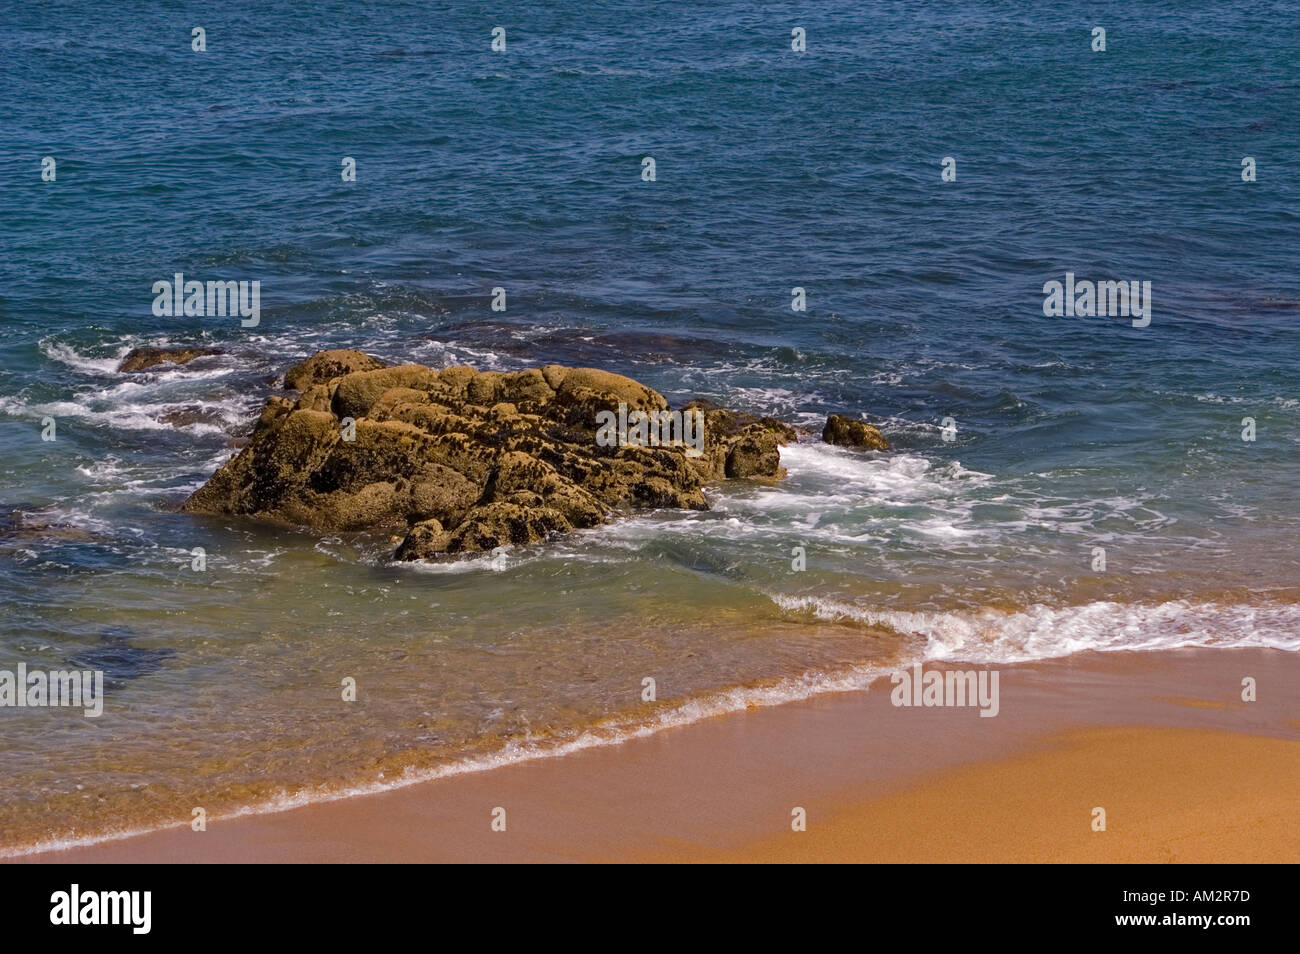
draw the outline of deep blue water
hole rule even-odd
[[[721,491],[712,515],[659,515],[520,563],[512,581],[487,571],[419,577],[440,630],[469,626],[488,646],[518,636],[510,606],[572,625],[640,616],[611,554],[631,554],[626,573],[676,606],[683,578],[707,605],[766,606],[775,627],[792,614],[881,624],[887,612],[969,613],[993,606],[1020,614],[995,637],[1030,655],[1092,646],[1228,639],[1294,647],[1300,568],[1295,557],[1300,469],[1300,73],[1300,12],[1294,3],[819,3],[810,8],[727,0],[697,4],[146,4],[2,4],[0,94],[0,512],[17,508],[96,534],[95,541],[0,541],[0,657],[88,652],[109,624],[129,626],[137,646],[170,652],[135,675],[136,712],[168,713],[314,606],[318,645],[285,651],[288,667],[357,632],[356,602],[312,586],[253,598],[265,568],[322,551],[312,539],[193,522],[173,509],[226,456],[287,364],[321,347],[357,347],[389,359],[510,369],[554,362],[605,367],[643,379],[676,401],[697,395],[817,427],[828,411],[866,414],[896,443],[892,458],[869,461],[809,444],[789,452],[786,488]],[[180,271],[189,278],[261,281],[262,324],[245,330],[235,318],[155,318],[151,285]],[[1043,284],[1065,275],[1152,283],[1152,321],[1043,317]],[[112,369],[131,345],[197,342],[228,348],[229,355],[129,380]],[[752,674],[733,658],[683,675],[684,693],[799,671],[803,653],[785,645]],[[325,572],[365,590],[386,574],[379,550],[338,545]],[[193,545],[210,548],[227,581],[200,592],[173,571]],[[966,646],[981,638],[964,616],[941,632],[910,616],[900,634]],[[164,744],[142,718],[122,729],[147,766]],[[553,584],[584,562],[599,568],[576,595]],[[1173,600],[1187,608],[1093,616],[1097,603],[1156,608]],[[807,575],[786,572],[794,543],[813,548]],[[1108,548],[1110,575],[1090,572],[1092,547]],[[627,660],[620,655],[586,682],[613,679]],[[412,621],[382,651],[406,652]],[[791,28],[806,29],[807,53],[791,51]],[[40,441],[44,416],[57,419],[58,440]],[[1090,49],[1092,27],[1106,27],[1107,51]],[[342,158],[356,158],[357,182],[341,181]],[[807,312],[790,310],[793,287],[806,289]],[[507,51],[490,50],[495,25],[506,27]],[[206,29],[206,52],[191,50],[191,27]],[[507,311],[489,308],[495,286],[507,289]],[[56,181],[41,181],[43,156],[56,158]],[[940,161],[955,158],[957,181],[942,182]],[[1245,156],[1257,160],[1257,182],[1241,181]],[[656,160],[657,181],[641,180],[645,156]],[[1256,420],[1257,440],[1240,439],[1244,417]],[[586,714],[617,708],[602,695]],[[396,724],[376,716],[371,738]]]

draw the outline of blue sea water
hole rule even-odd
[[[186,820],[195,793],[232,812],[498,761],[747,704],[854,685],[903,658],[948,656],[1000,662],[1080,651],[1198,645],[1300,646],[1300,511],[1299,19],[1294,3],[823,3],[808,7],[720,0],[698,4],[140,4],[5,3],[0,10],[0,507],[49,532],[0,534],[0,667],[101,661],[112,685],[101,721],[61,712],[0,711],[0,826],[7,848]],[[504,572],[480,561],[414,568],[387,564],[387,541],[329,538],[182,516],[176,506],[232,452],[287,364],[324,347],[356,347],[389,360],[511,369],[558,362],[632,374],[676,401],[698,396],[818,428],[829,411],[866,415],[894,442],[890,455],[861,455],[809,441],[784,450],[784,483],[716,488],[711,512],[647,514],[511,557]],[[1043,316],[1043,284],[1065,277],[1151,282],[1151,322]],[[261,319],[155,317],[151,286],[179,271],[188,278],[261,281]],[[199,343],[228,353],[131,377],[114,369],[131,346]],[[338,700],[339,679],[362,672],[363,695],[350,709]],[[662,705],[639,704],[644,674],[659,675]],[[194,547],[209,553],[209,571],[189,570]],[[493,288],[507,289],[507,311],[491,310]],[[1257,182],[1242,181],[1242,158],[1256,160]],[[1106,28],[1106,51],[1091,49],[1093,26]],[[793,28],[806,30],[807,52],[791,50]]]

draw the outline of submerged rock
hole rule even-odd
[[[649,508],[708,509],[704,485],[727,478],[780,478],[780,445],[796,439],[794,429],[771,419],[758,419],[696,401],[675,412],[661,394],[632,379],[602,370],[556,366],[505,373],[460,366],[437,370],[416,364],[391,366],[355,350],[320,352],[286,372],[285,383],[300,392],[297,398],[276,395],[269,398],[246,446],[183,504],[186,512],[251,516],[321,531],[382,529],[405,532],[395,557],[409,560],[537,542],[552,534],[598,525],[616,511]]]
[[[823,431],[823,441],[832,444],[881,451],[890,450],[890,445],[878,428],[865,422],[853,419],[837,414],[830,414]]]
[[[175,655],[176,650],[169,648],[153,649],[132,645],[130,641],[135,635],[128,627],[114,626],[105,629],[100,635],[98,643],[68,658],[66,664],[75,669],[104,671],[104,687],[119,690],[125,688],[129,680],[136,679],[160,670],[169,658]]]
[[[131,350],[120,363],[117,370],[121,372],[139,372],[164,363],[185,364],[200,357],[223,354],[221,349],[197,347],[193,348],[173,348],[167,349],[152,347],[138,347]]]
[[[158,419],[162,422],[177,428],[183,428],[199,424],[205,424],[221,428],[224,424],[224,419],[221,412],[217,409],[200,405],[192,405],[162,413]]]
[[[46,520],[37,512],[20,509],[0,510],[0,539],[37,540],[53,543],[79,543],[96,542],[100,535],[68,523],[56,522]]]

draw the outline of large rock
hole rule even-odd
[[[832,444],[872,450],[887,451],[891,446],[883,435],[875,426],[837,414],[830,414],[823,431],[823,441]]]
[[[161,364],[168,363],[184,365],[197,358],[206,356],[219,355],[225,353],[220,349],[199,347],[177,348],[137,347],[128,352],[118,366],[117,371],[132,373],[146,370]]]
[[[538,542],[555,533],[596,526],[616,512],[650,508],[708,509],[705,485],[731,477],[772,479],[781,476],[779,445],[797,438],[793,430],[780,422],[738,414],[699,401],[673,413],[663,395],[632,379],[601,370],[555,366],[505,373],[460,367],[437,370],[419,365],[389,366],[359,351],[318,352],[286,372],[285,385],[300,392],[297,398],[272,395],[244,447],[184,503],[186,512],[246,516],[322,531],[388,530],[404,533],[397,559],[421,559]],[[674,430],[646,446],[597,442],[598,413],[620,409],[639,411],[669,416]],[[689,429],[682,413],[692,414],[701,431]]]

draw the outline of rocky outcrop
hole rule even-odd
[[[597,525],[616,512],[650,508],[708,509],[705,485],[728,478],[772,479],[781,476],[779,445],[795,439],[795,431],[780,422],[743,415],[697,401],[673,412],[661,394],[634,380],[602,370],[553,366],[506,373],[460,366],[437,370],[417,364],[390,366],[358,351],[323,351],[288,370],[284,383],[299,394],[270,397],[246,446],[183,505],[187,512],[255,517],[318,530],[386,530],[404,533],[395,557],[406,561],[536,542],[554,534]],[[636,428],[638,412],[662,421],[647,437]],[[693,413],[703,432],[685,426]],[[618,430],[626,440],[608,440]]]
[[[890,444],[878,428],[865,422],[836,414],[830,414],[822,434],[823,441],[832,444],[871,450],[885,451],[890,449]]]
[[[223,354],[222,349],[196,347],[192,348],[173,348],[167,349],[152,347],[138,347],[132,349],[122,360],[117,368],[118,372],[140,372],[164,363],[185,364],[199,357]]]

